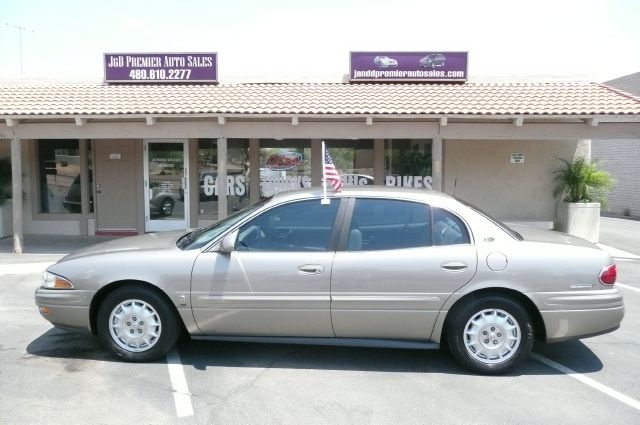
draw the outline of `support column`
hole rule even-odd
[[[80,139],[79,143],[80,167],[81,211],[82,216],[80,224],[80,235],[88,235],[88,220],[90,196],[88,156],[88,145],[91,141],[84,139]]]
[[[249,175],[250,202],[252,205],[260,201],[260,152],[259,139],[251,138],[253,139],[249,139],[249,162],[251,171]]]
[[[227,217],[227,206],[228,202],[227,195],[228,190],[227,177],[227,137],[222,137],[218,139],[217,151],[218,155],[218,168],[217,173],[216,188],[218,196],[218,221]]]
[[[311,156],[312,160],[311,167],[311,178],[313,187],[318,187],[322,185],[323,166],[322,149],[322,139],[311,139]]]
[[[585,158],[586,162],[589,163],[591,162],[591,139],[580,139],[577,144],[576,151],[574,158],[578,158],[581,157]]]
[[[13,215],[13,229],[14,253],[19,254],[23,254],[23,217],[22,174],[22,162],[21,139],[14,137],[11,142],[12,183]]]
[[[443,151],[443,142],[441,136],[437,136],[432,139],[432,186],[433,190],[439,191],[443,191],[443,178],[442,173]]]

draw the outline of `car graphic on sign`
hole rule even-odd
[[[426,68],[433,68],[440,67],[444,66],[446,58],[444,54],[436,53],[438,54],[430,54],[420,59],[420,66]]]
[[[275,154],[269,156],[266,162],[266,167],[271,170],[278,171],[283,171],[292,169],[298,166],[302,161],[302,156],[300,153],[289,151],[291,152],[283,152]]]
[[[374,63],[377,67],[381,68],[396,67],[398,66],[398,62],[394,59],[387,56],[376,56],[374,59]]]

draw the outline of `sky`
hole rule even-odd
[[[257,82],[341,82],[349,70],[349,51],[469,51],[469,79],[479,81],[603,81],[640,71],[640,0],[545,0],[529,1],[507,0],[417,0],[262,0],[145,0],[0,0],[0,82],[100,82],[103,78],[103,53],[218,52],[218,74],[220,83]]]

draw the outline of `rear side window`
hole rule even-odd
[[[347,251],[376,250],[385,250],[431,246],[430,214],[429,206],[421,203],[397,200],[373,199],[356,199],[349,231],[347,246]]]
[[[445,210],[438,208],[433,208],[433,244],[437,246],[463,244],[470,244],[470,237],[467,229],[463,221],[455,215]]]

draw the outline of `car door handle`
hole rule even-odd
[[[321,265],[316,265],[308,264],[306,265],[302,265],[298,267],[299,274],[308,275],[322,274],[325,270],[325,267]]]
[[[468,268],[468,264],[462,261],[449,261],[441,264],[441,268],[445,271],[459,272],[464,271]]]

